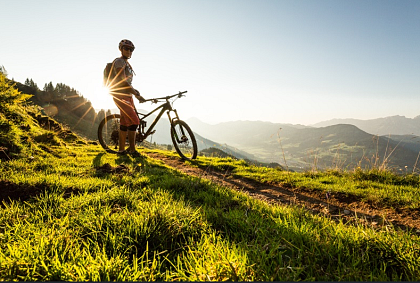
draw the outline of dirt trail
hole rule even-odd
[[[234,176],[228,172],[223,172],[217,171],[209,167],[205,169],[192,167],[185,164],[182,160],[177,157],[169,157],[156,153],[148,153],[147,155],[153,158],[161,160],[166,164],[186,174],[211,180],[213,182],[230,188],[239,191],[245,192],[252,197],[272,203],[287,205],[294,205],[303,207],[311,212],[330,216],[334,219],[346,222],[357,222],[376,227],[380,227],[386,225],[391,225],[407,230],[413,230],[420,235],[420,210],[398,209],[378,207],[373,204],[359,201],[356,197],[350,197],[343,194],[331,194],[328,199],[324,193],[303,188],[289,188],[275,184],[265,184],[247,178]]]

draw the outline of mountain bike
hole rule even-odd
[[[171,139],[176,151],[182,159],[187,160],[195,159],[197,155],[197,143],[194,135],[191,129],[184,121],[180,120],[177,111],[172,107],[175,100],[184,96],[187,91],[183,91],[176,94],[164,97],[148,99],[146,101],[150,101],[154,103],[164,102],[161,105],[148,113],[145,114],[138,112],[136,108],[135,111],[140,120],[140,124],[137,130],[136,137],[136,147],[149,136],[155,133],[154,127],[166,111],[170,124],[170,131]],[[113,153],[117,153],[119,140],[120,118],[120,114],[113,114],[104,118],[100,123],[98,129],[98,138],[101,145],[107,152]],[[147,123],[145,119],[160,109],[160,111],[146,132]]]

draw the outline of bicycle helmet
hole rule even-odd
[[[134,45],[130,40],[124,39],[120,41],[119,46],[119,50],[120,50],[125,46],[132,48],[134,51],[135,47]]]

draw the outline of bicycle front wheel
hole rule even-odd
[[[103,119],[99,125],[98,130],[98,139],[102,147],[107,151],[112,153],[116,153],[118,151],[119,143],[120,114],[114,114],[108,116]]]
[[[195,137],[191,129],[185,122],[180,120],[177,120],[171,123],[171,138],[174,146],[177,152],[182,159],[189,160],[197,158],[197,145]]]

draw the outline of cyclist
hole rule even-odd
[[[133,156],[141,156],[135,149],[136,130],[140,122],[138,117],[135,111],[135,107],[133,99],[133,94],[142,104],[146,100],[141,96],[139,91],[133,88],[132,83],[132,79],[135,72],[127,60],[130,59],[135,48],[134,44],[130,40],[124,39],[119,42],[119,49],[121,52],[121,57],[115,59],[113,63],[114,80],[110,89],[110,93],[113,97],[115,104],[119,108],[121,117],[120,119],[119,140],[119,154],[129,154]],[[128,134],[129,146],[128,153],[125,148],[125,142]]]

